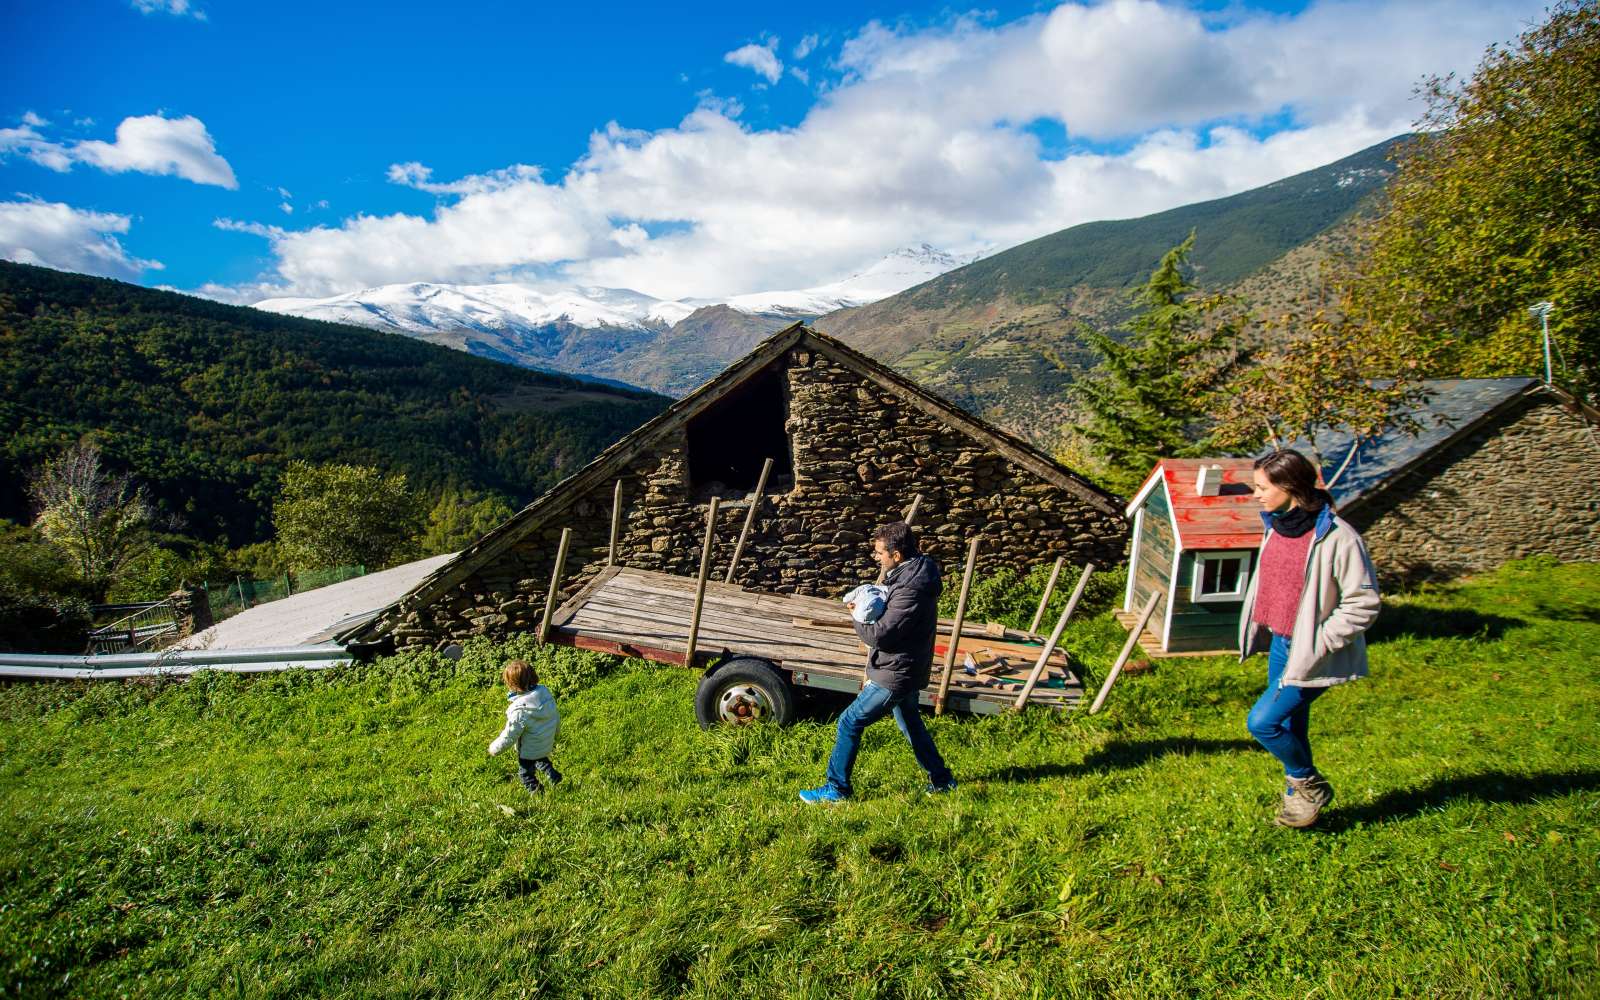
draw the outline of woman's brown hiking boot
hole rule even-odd
[[[1310,777],[1299,779],[1291,777],[1287,778],[1288,786],[1283,798],[1282,808],[1274,820],[1276,824],[1295,829],[1302,829],[1313,825],[1321,812],[1334,798],[1334,789],[1320,773],[1314,773]]]

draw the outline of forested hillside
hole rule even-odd
[[[816,327],[894,365],[905,374],[1014,432],[1045,442],[1067,417],[1068,387],[1093,361],[1082,338],[1086,328],[1110,333],[1130,315],[1133,289],[1141,285],[1164,253],[1194,231],[1196,239],[1190,261],[1196,283],[1208,291],[1239,289],[1251,298],[1250,305],[1276,311],[1317,295],[1328,256],[1349,244],[1351,219],[1394,172],[1388,158],[1397,138],[1319,168],[1232,196],[1134,219],[1087,223],[1066,229],[969,264],[880,302],[822,317]]]
[[[28,515],[24,484],[31,469],[86,436],[98,443],[111,464],[130,470],[192,537],[242,544],[269,536],[270,505],[282,470],[291,460],[356,463],[407,474],[413,487],[434,492],[448,485],[496,492],[523,504],[666,406],[664,397],[597,386],[500,364],[396,335],[261,312],[102,279],[0,261],[0,517],[21,521]]]

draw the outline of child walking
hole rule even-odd
[[[548,759],[560,727],[560,719],[553,693],[539,682],[537,671],[526,661],[514,658],[504,665],[503,678],[509,690],[505,728],[488,747],[488,753],[493,756],[515,745],[518,751],[520,780],[529,793],[540,793],[542,789],[538,776],[541,772],[553,787],[562,781],[562,776]]]

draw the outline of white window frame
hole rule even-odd
[[[1250,583],[1251,571],[1250,564],[1253,553],[1248,550],[1218,552],[1196,552],[1189,600],[1194,603],[1221,603],[1242,601]],[[1240,566],[1236,591],[1213,594],[1201,594],[1206,563],[1236,562]]]

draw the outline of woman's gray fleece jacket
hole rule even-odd
[[[507,721],[504,729],[489,746],[489,753],[494,756],[516,744],[519,758],[533,760],[546,759],[552,751],[555,739],[559,732],[560,720],[553,693],[543,685],[537,685],[527,692],[508,694],[509,702],[506,712]]]
[[[1365,677],[1368,673],[1365,633],[1377,617],[1381,603],[1375,571],[1361,536],[1346,522],[1324,506],[1317,521],[1305,568],[1305,583],[1297,609],[1289,656],[1280,684],[1301,687],[1326,687]],[[1251,576],[1240,617],[1239,646],[1241,659],[1267,648],[1271,637],[1267,627],[1252,620],[1260,572]],[[1263,555],[1275,536],[1270,517],[1263,514],[1265,531],[1261,548]]]

